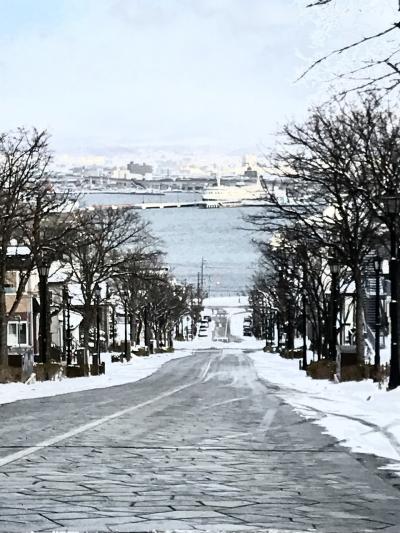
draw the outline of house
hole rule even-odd
[[[4,288],[6,304],[6,309],[8,316],[7,343],[9,351],[19,352],[31,348],[36,352],[37,342],[37,318],[39,310],[38,295],[38,276],[35,270],[29,277],[18,304],[16,304],[17,292],[20,281],[21,272],[24,272],[24,265],[28,268],[30,261],[30,251],[25,247],[14,244],[8,248],[8,270],[6,276],[7,283]]]

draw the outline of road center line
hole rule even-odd
[[[259,426],[258,431],[260,431],[267,432],[272,423],[274,418],[277,411],[277,409],[275,408],[270,408],[266,413],[266,414],[263,418]]]
[[[223,401],[221,402],[215,403],[208,406],[203,407],[201,410],[205,410],[214,407],[240,401],[248,399],[248,395],[247,397],[241,397]]]
[[[42,449],[56,444],[69,438],[85,432],[126,414],[156,402],[162,399],[177,393],[198,383],[198,381],[195,381],[169,391],[149,400],[114,413],[83,425],[63,434],[56,436],[41,442],[34,446],[9,455],[3,458],[0,458],[0,467],[30,455]]]
[[[203,371],[200,377],[201,380],[204,380],[210,368],[211,364],[211,360],[210,358],[207,364],[203,370]]]

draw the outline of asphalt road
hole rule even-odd
[[[372,462],[359,460],[330,437],[321,433],[321,429],[300,417],[276,395],[276,387],[258,379],[250,360],[239,347],[235,349],[197,351],[190,357],[171,361],[150,377],[132,384],[15,403],[0,406],[1,439],[0,456],[0,530],[8,533],[26,531],[101,531],[124,532],[180,530],[236,531],[274,530],[341,532],[382,531],[400,531],[399,491],[377,473]]]

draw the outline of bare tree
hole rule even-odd
[[[287,229],[283,228],[277,237],[271,241],[260,241],[258,245],[261,254],[260,269],[254,280],[253,289],[257,290],[268,295],[270,304],[277,309],[280,326],[280,330],[285,330],[287,339],[286,348],[293,349],[294,329],[298,324],[295,318],[303,313],[301,302],[304,294],[307,302],[307,320],[311,325],[311,333],[310,337],[312,349],[317,353],[318,359],[329,356],[329,342],[332,325],[326,318],[330,316],[329,309],[331,298],[331,278],[326,258],[330,254],[328,249],[321,247],[319,243],[293,228]],[[347,287],[350,281],[348,276],[342,275],[341,282],[343,288]]]
[[[394,45],[386,47],[388,51],[363,62],[362,64],[349,71],[345,71],[337,76],[338,79],[349,79],[352,83],[349,89],[340,90],[339,96],[343,96],[352,92],[369,91],[373,89],[380,88],[389,93],[400,86],[400,46]],[[382,28],[382,30],[346,44],[315,60],[302,74],[299,79],[303,78],[322,63],[335,56],[339,56],[356,48],[366,47],[400,30],[400,20],[395,20],[390,26]],[[325,6],[332,3],[333,4],[332,0],[316,0],[307,4],[306,7],[311,8]],[[398,5],[400,12],[400,1]],[[335,5],[332,9],[338,6]]]
[[[156,347],[160,348],[161,342],[172,347],[172,330],[181,317],[189,311],[190,293],[189,288],[175,283],[174,279],[161,261],[162,257],[160,252],[155,251],[146,257],[139,258],[130,256],[124,264],[120,274],[115,277],[115,285],[121,300],[125,303],[130,317],[131,327],[131,343],[137,342],[141,332],[145,327],[145,345],[150,345],[150,332],[156,341]],[[136,321],[138,321],[138,329],[136,329]]]
[[[44,131],[19,129],[14,132],[0,134],[0,288],[0,366],[4,367],[8,364],[7,349],[7,328],[8,316],[16,312],[24,291],[28,279],[35,266],[39,249],[44,245],[44,240],[39,238],[50,217],[55,215],[66,203],[66,198],[55,194],[52,190],[48,180],[48,169],[51,158],[48,145],[48,134]],[[11,309],[7,310],[4,288],[6,283],[7,270],[19,270],[20,274],[15,300],[11,305]],[[16,258],[8,255],[11,239],[15,239],[20,243],[25,244],[29,252],[23,264],[15,264]],[[53,233],[57,233],[56,241],[59,242],[60,233],[65,231],[66,223],[56,231],[57,222],[51,224]]]
[[[144,300],[147,294],[148,287],[163,281],[165,276],[164,267],[161,261],[162,255],[161,251],[155,248],[150,247],[140,252],[128,250],[122,253],[123,261],[117,271],[112,274],[112,287],[125,307],[128,314],[130,325],[130,345],[133,346],[136,344],[139,331],[137,329],[137,320],[140,315],[140,311],[145,304]]]
[[[144,254],[152,241],[149,231],[149,225],[141,219],[137,211],[120,208],[106,208],[97,210],[82,210],[77,215],[78,225],[81,229],[76,235],[65,255],[66,261],[72,274],[72,279],[76,281],[80,288],[82,303],[82,317],[83,345],[85,353],[85,367],[88,363],[88,355],[90,336],[90,327],[93,317],[93,298],[96,284],[108,280],[122,268],[127,257],[121,253],[124,249],[130,249],[138,254]]]
[[[359,135],[358,123],[371,123],[369,129],[373,132],[376,103],[376,99],[366,99],[359,107],[346,104],[334,104],[329,108],[315,108],[304,124],[288,124],[283,131],[283,146],[273,159],[274,171],[290,183],[289,187],[297,191],[303,191],[304,203],[281,203],[271,191],[269,197],[271,204],[262,213],[251,217],[254,224],[264,231],[276,231],[288,226],[300,236],[306,238],[336,257],[339,262],[350,270],[355,284],[356,334],[357,353],[360,361],[364,358],[364,336],[363,281],[362,277],[364,261],[375,245],[379,231],[380,222],[360,194],[360,187],[368,185],[367,177],[373,164],[380,164],[370,158],[368,146]]]

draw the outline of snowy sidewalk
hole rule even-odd
[[[279,396],[286,402],[293,406],[298,413],[307,418],[313,420],[330,434],[338,439],[342,445],[350,447],[354,452],[373,454],[399,463],[390,467],[400,471],[400,389],[388,392],[371,381],[335,383],[324,380],[314,380],[306,376],[305,372],[299,371],[297,360],[286,360],[275,354],[267,354],[263,352],[258,352],[248,355],[253,360],[257,372],[260,377],[280,387]]]
[[[45,397],[100,388],[105,388],[138,381],[145,378],[158,370],[164,364],[173,359],[184,357],[191,355],[193,349],[186,343],[180,343],[185,346],[177,352],[161,354],[155,354],[145,357],[139,357],[133,356],[131,361],[122,363],[111,363],[111,354],[107,353],[101,354],[101,360],[105,362],[106,374],[99,376],[95,376],[76,378],[66,378],[54,381],[36,382],[28,385],[23,383],[14,383],[0,384],[0,405],[20,400]]]
[[[326,432],[338,439],[343,446],[349,446],[353,452],[371,454],[392,460],[389,468],[400,471],[400,388],[390,392],[369,380],[354,382],[333,383],[326,380],[314,380],[307,376],[305,372],[299,370],[298,361],[285,359],[275,354],[262,352],[265,342],[245,337],[240,344],[232,343],[225,345],[225,350],[237,353],[238,349],[243,350],[253,361],[259,377],[279,387],[278,395],[300,414],[324,428]],[[242,337],[244,310],[226,309],[230,317],[232,334]],[[382,362],[387,362],[390,356],[389,351],[390,341],[385,349],[381,351]]]

